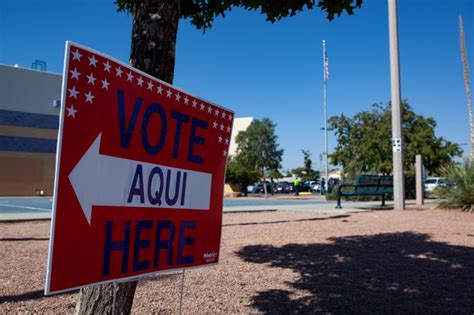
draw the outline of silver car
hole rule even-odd
[[[429,177],[425,179],[424,184],[425,195],[430,196],[432,195],[435,188],[440,187],[447,187],[446,180],[444,177]]]

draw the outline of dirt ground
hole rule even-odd
[[[363,213],[329,214],[302,212],[225,213],[219,266],[186,271],[183,310],[184,314],[215,313],[444,313],[474,314],[474,215],[454,211],[413,209],[404,211],[376,211]],[[78,296],[77,292],[50,297],[43,297],[50,221],[17,223],[0,223],[0,314],[24,312],[73,313]],[[181,275],[173,275],[140,282],[135,296],[133,313],[178,313]]]

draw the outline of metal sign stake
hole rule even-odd
[[[182,313],[183,296],[184,288],[185,272],[185,271],[183,268],[181,282],[180,294],[180,298],[179,313],[181,315]]]

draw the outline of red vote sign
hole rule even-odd
[[[146,274],[214,264],[218,262],[221,235],[224,176],[233,120],[233,112],[185,92],[125,64],[83,46],[67,42],[63,78],[63,87],[50,244],[45,294],[49,294],[119,279],[134,279]]]

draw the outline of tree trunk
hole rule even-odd
[[[130,64],[135,67],[147,73],[171,84],[172,84],[174,75],[176,43],[180,8],[180,0],[155,1],[151,0],[137,1],[133,9],[133,22],[132,41],[130,57]]]
[[[118,283],[111,283],[89,287],[82,289],[76,309],[76,314],[129,314],[131,310],[137,282],[133,281],[134,282]]]
[[[248,183],[245,182],[241,183],[241,194],[242,192],[244,196],[247,197],[248,193],[247,188],[247,184]]]
[[[174,77],[175,55],[177,33],[179,20],[180,0],[166,0],[162,1],[144,0],[138,0],[133,8],[133,22],[132,41],[130,57],[130,65],[171,84]],[[82,288],[76,308],[76,314],[130,314],[133,302],[137,281],[123,283],[112,283]]]
[[[264,176],[263,180],[263,184],[264,194],[265,199],[268,199],[268,193],[266,185],[266,179]]]

